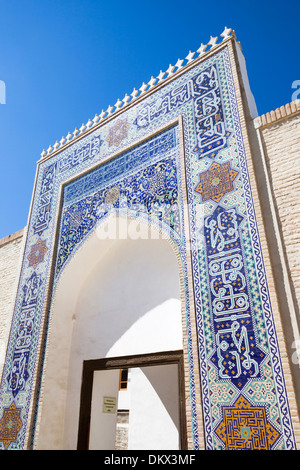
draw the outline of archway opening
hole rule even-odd
[[[43,394],[39,411],[36,444],[37,449],[75,449],[77,445],[80,409],[80,400],[83,364],[87,361],[120,357],[137,356],[183,350],[182,323],[185,319],[184,301],[181,296],[179,264],[174,248],[169,241],[161,238],[155,239],[146,239],[100,240],[95,231],[83,245],[64,269],[56,286],[52,302],[51,317],[46,354],[46,361],[43,376]],[[178,396],[178,374],[177,383],[173,388]],[[175,377],[178,373],[176,368],[176,372],[169,373]],[[124,368],[122,363],[117,370]]]

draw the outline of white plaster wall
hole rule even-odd
[[[179,275],[177,259],[169,242],[165,240],[125,240],[103,241],[93,235],[71,262],[63,275],[57,288],[51,316],[51,326],[47,350],[47,361],[44,375],[42,401],[39,416],[39,432],[36,447],[43,449],[76,449],[77,441],[82,365],[84,360],[182,349],[181,309]]]
[[[244,56],[238,43],[236,49],[242,77],[243,84],[246,96],[248,103],[250,114],[253,119],[257,117],[258,113],[256,103],[250,87],[247,69],[246,66],[246,61]]]
[[[92,359],[102,357],[137,354],[175,349],[182,346],[182,338],[180,314],[180,295],[178,269],[176,258],[168,242],[160,240],[125,240],[117,242],[90,275],[81,291],[75,313],[76,319],[73,337],[74,354],[81,358],[85,355]],[[166,339],[166,327],[170,331]]]
[[[129,412],[128,450],[143,450],[168,449],[175,450],[180,448],[179,388],[178,383],[178,368],[177,364],[149,366],[141,368],[137,367],[130,369],[130,385],[126,397],[125,404],[122,396],[122,392],[118,394],[119,378],[120,369],[95,371],[93,386],[89,446],[89,450],[114,449],[115,447],[117,416],[117,409],[127,408]],[[111,397],[116,399],[116,409],[114,413],[103,413],[103,403],[104,397]]]
[[[115,412],[108,413],[103,411],[104,397],[115,398],[117,404],[117,400],[119,381],[119,370],[103,370],[94,372],[91,412],[90,432],[89,441],[89,450],[99,450],[114,449],[115,443],[117,419],[117,413]]]
[[[174,364],[153,366],[132,369],[132,377],[130,399],[128,450],[156,450],[163,449],[175,450],[180,448],[179,419],[178,371],[178,366]]]

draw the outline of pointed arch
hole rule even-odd
[[[141,237],[103,238],[98,231],[113,222],[121,222],[122,217],[113,214],[100,222],[96,228],[80,246],[69,260],[54,287],[51,304],[50,320],[45,362],[42,381],[42,398],[39,410],[36,440],[36,449],[69,449],[76,448],[79,416],[81,377],[83,361],[100,358],[185,349],[183,342],[183,331],[186,327],[186,304],[183,274],[180,254],[176,244],[167,234],[151,227],[144,220],[130,218],[129,223],[134,221],[139,224]],[[147,238],[145,233],[152,234],[154,238]]]

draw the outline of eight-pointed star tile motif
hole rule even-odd
[[[230,163],[228,162],[222,164],[215,162],[209,167],[209,169],[201,173],[200,174],[200,183],[196,186],[195,191],[201,194],[203,202],[210,199],[216,202],[219,202],[225,194],[233,190],[233,182],[237,175],[238,175],[238,171],[234,170],[230,167]]]

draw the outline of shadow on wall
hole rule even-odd
[[[168,240],[100,240],[94,233],[76,254],[63,271],[55,291],[51,314],[51,321],[47,351],[47,365],[44,372],[43,403],[41,410],[40,428],[38,448],[65,449],[76,449],[83,360],[141,354],[182,349],[182,329],[179,269],[176,254]]]
[[[105,357],[112,355],[152,352],[154,346],[166,333],[163,327],[165,322],[161,315],[168,317],[173,312],[180,311],[180,288],[177,261],[169,242],[160,240],[124,240],[115,242],[90,274],[79,294],[76,310],[76,325],[73,335],[73,344],[82,344],[85,350],[85,356],[89,350],[92,359],[95,355],[93,351],[95,347],[101,354],[95,357]],[[152,316],[146,333],[144,329],[138,327],[140,335],[145,334],[145,338],[135,336],[130,339],[136,344],[131,343],[119,345],[122,350],[118,351],[117,343],[123,343],[122,338],[126,332],[130,336],[130,327],[138,322],[148,323],[144,316]],[[151,334],[155,335],[156,339],[152,338],[151,345],[149,351],[145,351]],[[104,332],[101,336],[101,347],[99,343],[99,336],[95,335],[95,331]],[[137,352],[137,347],[140,342],[141,351]],[[85,338],[87,343],[83,344]]]

